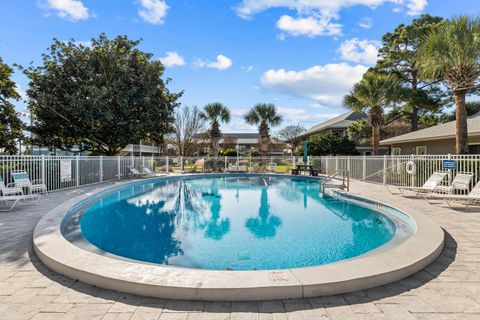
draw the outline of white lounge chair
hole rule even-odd
[[[7,204],[7,209],[1,208],[0,207],[0,211],[11,211],[17,204],[23,200],[31,199],[33,195],[16,194],[18,195],[0,196],[0,203],[5,204]],[[11,204],[10,206],[9,204],[10,202]],[[35,195],[38,196],[38,195],[39,194]]]
[[[449,206],[451,207],[451,205],[450,201],[453,200],[461,202],[464,202],[467,208],[470,204],[480,203],[480,181],[476,183],[476,184],[472,189],[467,195],[451,194],[438,194],[434,193],[429,196],[429,200],[434,199],[443,200],[441,201],[446,201]]]
[[[142,171],[141,173],[145,175],[143,176],[149,177],[153,177],[157,175],[149,168],[145,166],[142,166]]]
[[[129,171],[129,175],[134,178],[142,178],[147,177],[147,175],[143,173],[142,173],[137,169],[133,166],[127,166],[127,167]]]
[[[0,195],[5,196],[17,195],[21,195],[24,193],[23,192],[22,188],[14,186],[14,183],[10,183],[6,185],[5,184],[3,179],[0,175]]]
[[[408,190],[414,192],[416,197],[417,196],[422,193],[425,197],[426,196],[434,192],[441,182],[447,175],[447,173],[445,172],[434,172],[424,184],[423,186],[419,187],[398,187],[399,190],[403,197],[405,195],[404,191]]]
[[[36,194],[47,193],[47,187],[43,180],[42,179],[38,179],[31,181],[27,172],[25,171],[12,171],[11,174],[15,187],[22,188],[27,188],[29,193],[32,194]]]
[[[244,165],[235,165],[229,164],[227,170],[229,172],[245,172],[247,171],[247,167]]]
[[[273,163],[270,163],[268,164],[266,170],[267,168],[267,171],[276,173],[277,171],[277,164],[272,162]]]
[[[456,190],[460,191],[464,191],[467,194],[470,187],[470,183],[473,177],[473,173],[463,172],[458,172],[455,176],[452,182],[449,186],[438,185],[436,189],[435,188],[435,193],[444,193],[451,194],[455,193]]]

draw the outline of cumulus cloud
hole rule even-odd
[[[40,7],[45,9],[55,11],[56,15],[64,19],[74,21],[78,21],[87,19],[91,16],[88,9],[81,0],[48,0],[44,2],[40,2]]]
[[[212,62],[208,62],[204,60],[200,59],[196,59],[194,62],[194,66],[197,68],[205,68],[203,67],[213,68],[219,70],[225,70],[231,67],[233,63],[231,59],[221,54],[216,57],[216,61]]]
[[[304,36],[314,37],[322,35],[340,35],[342,25],[331,22],[329,17],[322,16],[318,17],[293,18],[293,17],[287,15],[283,15],[277,22],[277,27],[281,30],[291,35],[295,36],[299,36],[306,35]]]
[[[422,12],[428,4],[427,0],[409,0],[409,1],[407,4],[407,14],[411,16],[413,16],[421,14]]]
[[[358,25],[362,28],[366,29],[370,29],[373,25],[372,19],[368,17],[363,17],[358,23]]]
[[[278,110],[279,112],[287,122],[292,123],[319,122],[327,120],[332,118],[338,116],[338,114],[319,114],[317,113],[313,114],[308,110],[300,108],[295,108],[279,107]]]
[[[374,8],[385,3],[392,3],[404,7],[406,6],[408,10],[407,14],[411,15],[420,13],[427,5],[427,0],[329,0],[308,0],[242,0],[240,4],[235,9],[239,17],[246,19],[250,19],[256,14],[272,8],[285,8],[296,11],[298,17],[294,17],[287,15],[283,15],[277,22],[277,27],[283,31],[294,36],[300,36],[304,35],[312,37],[323,35],[337,35],[341,33],[341,25],[332,21],[339,19],[339,13],[342,9],[357,5],[361,5]],[[363,23],[363,25],[368,26],[368,24]]]
[[[141,7],[138,12],[141,18],[146,22],[157,25],[163,24],[169,7],[164,0],[140,0],[139,2]]]
[[[357,38],[352,38],[343,42],[338,49],[340,56],[341,60],[359,63],[365,63],[371,65],[375,64],[377,60],[378,51],[381,45],[380,41],[370,40],[361,40]]]
[[[185,61],[182,56],[181,56],[176,52],[172,51],[168,51],[164,57],[160,58],[160,60],[164,66],[169,67],[181,66],[185,65]]]
[[[358,65],[352,66],[346,63],[328,64],[321,66],[314,66],[305,70],[295,71],[288,71],[284,69],[271,69],[264,73],[260,80],[263,88],[270,91],[291,95],[296,97],[316,100],[317,102],[326,104],[332,106],[337,106],[341,105],[343,97],[354,84],[360,80],[368,68],[362,65]]]

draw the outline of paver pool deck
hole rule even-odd
[[[456,211],[439,205],[432,205],[421,199],[406,198],[389,194],[383,186],[352,181],[350,192],[390,204],[404,211],[417,210],[428,216],[445,230],[445,247],[438,259],[423,270],[403,280],[384,286],[342,295],[306,299],[250,302],[210,302],[167,300],[148,298],[101,289],[63,277],[50,270],[37,259],[32,249],[32,235],[36,224],[44,214],[65,201],[86,192],[91,192],[102,185],[92,186],[52,193],[35,202],[19,207],[13,212],[0,212],[0,319],[50,319],[212,319],[375,319],[397,319],[401,320],[418,319],[480,319],[480,207],[474,207],[466,210],[461,207]]]

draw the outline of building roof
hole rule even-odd
[[[327,130],[336,129],[346,129],[353,122],[357,120],[366,118],[368,116],[364,112],[350,111],[331,119],[316,125],[309,129],[303,134],[298,137],[302,138],[310,136]]]
[[[392,144],[419,141],[437,140],[444,139],[455,138],[456,132],[456,121],[451,121],[446,123],[423,129],[394,137],[380,141],[380,145],[390,145]],[[480,135],[480,118],[479,113],[467,118],[468,134],[469,136]]]

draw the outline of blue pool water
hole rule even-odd
[[[326,264],[361,255],[386,243],[394,236],[396,228],[394,223],[387,217],[372,210],[343,201],[323,199],[319,192],[319,180],[313,179],[264,176],[203,176],[151,181],[124,187],[93,202],[83,211],[80,220],[81,233],[85,239],[95,246],[109,253],[142,261],[190,268],[248,270],[257,269],[279,269]]]

